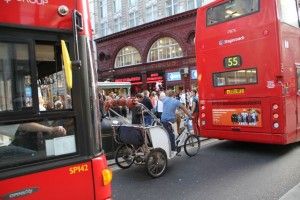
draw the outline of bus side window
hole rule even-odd
[[[32,109],[32,90],[30,66],[29,57],[29,45],[25,43],[4,42],[0,42],[0,112],[13,111],[20,111],[30,109]]]
[[[296,68],[297,72],[297,92],[298,90],[297,94],[300,95],[300,68]]]
[[[75,134],[75,122],[73,118],[60,118],[56,120],[47,120],[13,124],[0,124],[0,170],[13,166],[19,166],[26,163],[35,162],[42,160],[51,159],[57,156],[68,156],[69,154],[73,154],[77,152]]]
[[[281,12],[281,21],[293,26],[298,27],[299,27],[299,19],[297,9],[297,4],[295,0],[280,0]]]
[[[67,109],[71,109],[72,105],[71,92],[66,88],[65,74],[62,65],[60,48],[56,43],[42,42],[37,42],[35,46],[36,57],[36,61],[38,70],[38,84],[39,110],[42,111],[58,110]]]
[[[300,28],[300,1],[298,0],[297,1],[297,6],[298,20],[298,24]]]

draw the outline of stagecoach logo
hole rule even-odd
[[[8,200],[15,199],[21,197],[22,197],[33,194],[33,193],[38,191],[38,188],[28,188],[21,190],[10,193],[3,196],[2,197],[3,200]]]
[[[48,0],[5,0],[3,1],[7,3],[7,4],[14,1],[22,3],[25,3],[37,5],[43,5],[48,4]]]
[[[236,42],[241,41],[245,39],[245,36],[241,36],[241,37],[234,38],[226,40],[220,40],[219,43],[220,46],[228,44],[231,44]]]

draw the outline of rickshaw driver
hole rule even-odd
[[[171,149],[173,152],[173,154],[176,154],[178,152],[176,151],[175,138],[174,131],[171,124],[176,122],[176,109],[180,108],[189,118],[192,118],[192,116],[187,109],[180,101],[175,98],[175,92],[172,90],[168,90],[166,94],[167,96],[163,101],[163,110],[161,118],[161,121],[164,127],[167,131],[168,132],[171,145]]]

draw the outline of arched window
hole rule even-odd
[[[148,57],[147,58],[148,62],[152,62],[157,61],[171,59],[181,57],[183,56],[182,49],[178,43],[177,41],[172,38],[168,37],[163,37],[165,38],[161,38],[154,42],[154,43],[151,47],[148,53]]]
[[[115,68],[123,67],[133,65],[142,63],[141,62],[141,57],[139,53],[136,48],[135,48],[131,46],[127,46],[123,48],[118,52],[118,53],[116,57],[115,64]]]

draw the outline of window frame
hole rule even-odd
[[[128,0],[128,7],[131,8],[137,6],[138,3],[137,0]],[[132,1],[134,1],[133,5],[132,2]]]
[[[37,69],[33,66],[35,66],[34,59],[34,46],[33,41],[32,41],[29,39],[25,39],[23,40],[10,37],[0,37],[0,42],[16,44],[26,44],[28,45],[28,49],[29,57],[28,56],[29,61],[29,65],[31,80],[32,103],[32,107],[29,108],[25,110],[17,111],[4,111],[0,112],[0,117],[3,116],[7,117],[12,116],[16,116],[16,114],[21,115],[29,114],[33,114],[37,112],[38,108],[38,95],[37,90],[34,89],[37,88],[37,80],[35,76],[36,73],[37,75]]]
[[[209,7],[206,9],[206,17],[205,24],[206,22],[206,27],[214,26],[220,24],[231,21],[252,15],[256,13],[259,13],[260,12],[261,0],[257,0],[258,2],[258,7],[256,11],[252,12],[236,17],[227,19],[223,21],[220,21],[216,23],[210,24],[208,22],[208,14],[210,10],[219,6],[221,6],[233,0],[229,0],[227,1],[226,1],[222,3],[220,3],[216,5]]]
[[[121,0],[113,0],[113,13],[115,14],[121,12],[122,8],[122,5]]]
[[[136,48],[133,46],[126,46],[122,48],[121,48],[116,55],[115,59],[114,66],[115,69],[120,68],[136,65],[141,64],[142,62],[142,58],[140,53],[137,48]],[[125,54],[121,51],[126,48],[131,48],[137,51],[133,53],[131,53],[133,52]],[[130,55],[131,59],[131,64],[126,65],[124,59],[125,61],[125,56],[127,56]],[[138,63],[136,63],[135,59],[134,61],[134,57],[135,55],[139,55],[140,59],[140,62]],[[122,61],[123,65],[121,66],[117,66],[118,60],[118,59],[122,59]],[[123,53],[120,55],[118,54]]]
[[[120,32],[122,29],[122,18],[120,17],[116,17],[118,18],[115,18],[113,22],[114,22],[114,32]]]
[[[147,62],[157,62],[161,61],[175,59],[184,57],[182,47],[180,45],[174,38],[170,37],[160,37],[162,38],[158,38],[155,42],[154,41],[148,51],[147,58]],[[160,58],[159,50],[162,49],[161,53],[162,52],[164,52],[164,49],[173,47],[176,48],[178,46],[181,50],[181,55],[179,56],[172,57],[172,52],[170,52],[170,58]],[[176,42],[176,44],[172,44],[172,45],[169,44],[165,46],[161,47],[157,46],[158,47],[153,47],[157,42],[158,44],[160,39],[168,39],[172,40]],[[151,60],[151,53],[153,50],[157,50],[154,52],[157,52],[157,60]],[[174,53],[177,54],[177,52]]]
[[[283,19],[283,13],[282,4],[282,0],[280,0],[279,3],[280,7],[279,5],[280,15],[280,22],[285,23],[291,26],[298,28],[300,28],[300,24],[299,13],[299,6],[300,2],[298,3],[297,4],[297,0],[293,0],[295,4],[296,13],[297,17],[297,26],[294,25],[296,24],[293,24]]]
[[[100,25],[100,35],[102,36],[106,36],[108,32],[108,22],[101,22]]]
[[[233,70],[218,72],[212,73],[212,83],[213,83],[212,85],[217,88],[226,87],[236,86],[245,85],[253,85],[258,84],[258,72],[257,68],[253,67],[254,68],[240,69]],[[256,72],[256,82],[251,83],[247,83],[231,84],[226,84],[226,79],[225,81],[225,85],[216,85],[215,82],[215,74],[223,74],[233,72],[243,71],[243,70],[247,71],[248,70],[255,70]]]
[[[167,1],[165,3],[165,12],[166,16],[165,14],[166,17],[171,16],[177,14],[181,12],[180,1],[178,0],[169,0],[170,2],[170,3],[169,5]],[[175,8],[175,7],[178,6],[178,9],[176,13]],[[168,13],[169,9],[171,9],[171,13],[170,14]]]
[[[145,21],[147,22],[156,21],[154,20],[158,19],[158,9],[157,4],[152,4],[146,7]],[[148,16],[151,16],[149,19]],[[154,9],[155,8],[157,9]]]
[[[74,121],[76,148],[77,152],[75,154],[58,156],[48,160],[38,160],[29,164],[11,167],[1,170],[0,177],[1,178],[13,177],[19,174],[30,173],[43,170],[54,167],[56,167],[79,162],[91,159],[86,155],[90,154],[90,150],[87,148],[88,138],[84,134],[83,125],[83,121],[80,114],[81,110],[80,101],[80,94],[78,97],[71,92],[72,101],[74,101],[72,105],[73,106],[72,110],[59,110],[51,112],[39,112],[38,99],[38,93],[37,76],[38,72],[35,57],[35,42],[38,41],[52,42],[54,43],[58,42],[62,39],[72,44],[73,44],[74,39],[72,35],[69,31],[51,32],[47,30],[45,31],[41,30],[37,31],[25,30],[18,30],[9,28],[0,29],[0,42],[29,43],[29,60],[31,73],[32,87],[33,109],[24,111],[0,113],[0,125],[33,122],[48,120],[56,120],[68,118],[72,118]],[[73,57],[74,48],[71,44],[69,47],[70,56]],[[74,76],[82,76],[78,70],[74,68]],[[78,89],[77,87],[72,90]]]
[[[128,24],[130,28],[134,27],[138,25],[138,11],[134,11],[129,13],[129,18],[128,23],[130,24]],[[131,23],[132,21],[133,23],[134,24]]]
[[[197,8],[197,0],[187,0],[186,3],[186,10],[192,10],[196,8]],[[190,5],[193,1],[193,5],[190,9]]]

